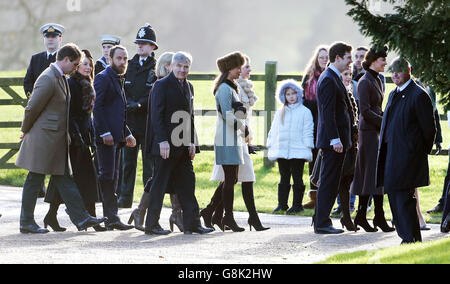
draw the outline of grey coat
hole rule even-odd
[[[34,86],[33,92],[25,109],[25,113],[21,129],[25,136],[20,148],[15,165],[34,173],[56,175],[64,175],[65,167],[68,160],[70,173],[72,174],[68,148],[70,143],[70,139],[68,129],[69,122],[70,90],[64,81],[66,80],[53,65],[50,65],[38,78]]]
[[[238,95],[234,89],[226,83],[222,83],[215,94],[217,113],[217,119],[215,140],[214,144],[215,154],[215,161],[217,165],[240,165],[244,164],[243,151],[243,147],[245,144],[243,137],[244,127],[245,127],[244,120],[237,118],[234,114],[232,107],[233,102],[239,101]]]

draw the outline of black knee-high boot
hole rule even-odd
[[[372,228],[367,221],[367,208],[369,201],[370,196],[366,195],[360,195],[359,198],[359,202],[358,207],[357,214],[354,221],[354,225],[355,225],[357,229],[359,225],[360,226],[367,232],[377,232],[377,228]]]
[[[252,226],[254,227],[256,231],[261,231],[269,229],[270,228],[263,227],[261,223],[257,213],[254,199],[253,182],[243,182],[242,185],[242,194],[249,216],[248,222],[251,231]]]
[[[383,195],[375,195],[373,196],[375,208],[375,216],[373,222],[375,228],[379,227],[383,232],[390,232],[395,231],[395,229],[388,225],[386,221],[383,206]]]
[[[57,212],[59,208],[60,203],[50,203],[49,211],[47,213],[44,219],[44,228],[48,228],[46,227],[49,226],[51,227],[53,231],[58,232],[62,232],[66,231],[66,228],[60,226],[57,219]]]

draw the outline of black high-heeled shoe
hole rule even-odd
[[[233,217],[234,216],[224,216],[221,222],[221,228],[223,232],[228,228],[232,230],[234,232],[241,232],[245,231],[245,229],[241,227],[238,226]]]
[[[183,224],[180,224],[176,218],[172,218],[172,215],[169,219],[170,229],[173,233],[174,231],[174,225],[176,225],[180,231],[180,232],[184,232],[184,228]]]
[[[212,228],[214,228],[212,221],[213,215],[214,214],[205,208],[200,211],[200,216],[203,218],[205,227]]]
[[[50,226],[54,232],[65,232],[67,229],[63,227],[60,227],[60,226],[57,220],[56,216],[49,217],[51,216],[47,215],[46,215],[44,219],[44,227],[46,230],[48,226]]]
[[[270,227],[266,227],[262,226],[262,225],[258,217],[250,217],[248,220],[248,224],[250,228],[250,231],[252,231],[252,226],[257,231],[262,231],[270,229]]]
[[[385,220],[384,216],[380,217],[375,216],[373,222],[374,228],[376,229],[377,227],[381,229],[382,231],[386,233],[387,232],[391,232],[395,231],[395,228],[391,227],[387,224],[386,219]]]
[[[352,231],[356,232],[360,229],[351,221],[351,219],[349,220],[343,217],[339,220],[342,226],[343,229],[345,227],[348,231]]]
[[[364,215],[357,214],[355,218],[354,223],[355,226],[358,230],[358,226],[362,227],[366,232],[375,232],[379,231],[375,228],[371,227]]]

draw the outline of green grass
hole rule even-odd
[[[255,168],[255,172],[257,181],[255,185],[255,196],[257,208],[260,212],[270,213],[277,206],[277,185],[279,181],[278,167],[267,169],[263,167],[263,154],[252,155]],[[429,215],[424,212],[435,206],[441,195],[449,157],[443,156],[429,156],[431,185],[420,189],[420,199],[422,212],[427,222],[434,223],[440,223],[440,215]],[[195,157],[194,166],[196,177],[196,195],[202,209],[209,201],[218,183],[210,181],[214,158],[214,151],[204,151]],[[212,81],[194,81],[195,95],[195,109],[215,109],[215,102],[212,93]],[[216,121],[216,117],[196,117],[196,126],[199,136],[200,144],[213,144]],[[23,186],[27,171],[19,169],[12,170],[0,170],[0,184],[19,186]],[[23,108],[19,106],[0,106],[0,122],[7,121],[21,121],[23,117]],[[252,128],[256,134],[254,144],[264,145],[264,119],[254,117],[252,121]],[[15,143],[19,141],[20,129],[0,129],[0,143]],[[138,202],[143,191],[142,176],[142,163],[139,157],[134,201]],[[255,109],[264,109],[264,82],[255,82],[255,92],[260,97]],[[236,196],[235,209],[241,211],[245,211],[245,206],[241,197],[240,184],[235,191]],[[444,141],[444,147],[450,142],[450,131],[444,121],[442,125]],[[0,77],[24,76],[25,71],[0,72]],[[307,189],[309,188],[308,166],[305,166],[303,178]],[[388,202],[385,197],[385,207],[387,218],[391,218]],[[6,99],[10,98],[4,91],[0,90],[0,99]],[[308,216],[313,215],[313,210],[307,210],[299,215]],[[14,87],[14,89],[24,97],[22,87]],[[170,199],[166,197],[164,205],[170,206]],[[5,153],[9,150],[0,150],[0,159]],[[389,83],[387,93],[395,86]],[[11,164],[15,161],[16,155],[9,160]],[[304,203],[309,200],[305,193]],[[373,218],[373,213],[369,213],[369,217]]]
[[[335,255],[318,264],[450,264],[450,238],[422,243],[412,244],[372,251],[359,251],[351,253]]]

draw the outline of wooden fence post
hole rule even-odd
[[[265,118],[264,141],[264,145],[267,145],[267,137],[271,126],[272,120],[272,114],[276,109],[277,105],[276,104],[275,94],[277,85],[277,62],[273,61],[267,61],[265,65],[265,113],[264,118]],[[274,167],[274,162],[270,161],[267,157],[267,149],[264,152],[264,167],[269,168]]]

